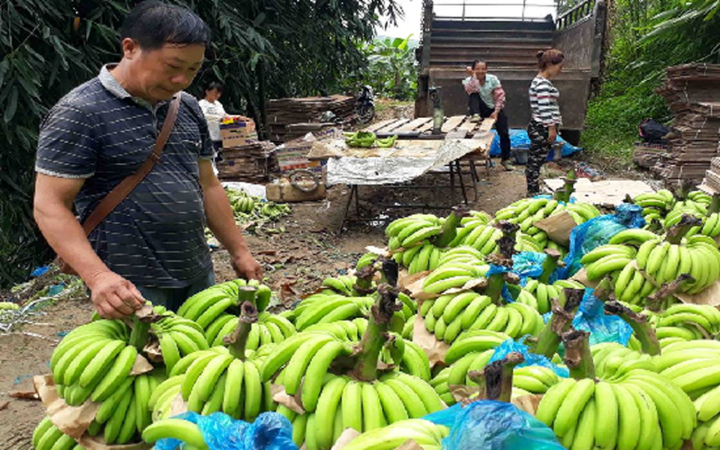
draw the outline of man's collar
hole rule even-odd
[[[118,81],[110,72],[110,70],[117,66],[117,63],[110,63],[112,64],[107,64],[102,67],[99,75],[99,79],[104,88],[119,98],[123,99],[130,98],[141,106],[145,107],[155,112],[160,107],[168,103],[167,101],[161,101],[154,105],[144,99],[131,95]]]

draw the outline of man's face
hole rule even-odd
[[[135,44],[129,45],[124,45],[124,57],[131,60],[133,70],[135,87],[140,93],[143,98],[152,102],[171,100],[173,95],[189,87],[203,63],[205,50],[205,46],[201,44],[187,45],[165,44],[162,48],[155,50],[144,50]]]

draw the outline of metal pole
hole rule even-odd
[[[524,22],[525,18],[526,0],[523,0],[522,13],[522,22],[523,20]]]
[[[466,20],[465,19],[465,8],[466,0],[463,0],[462,7],[462,21]]]

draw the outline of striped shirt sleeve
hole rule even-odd
[[[72,178],[83,179],[91,177],[95,173],[97,158],[100,148],[98,140],[94,137],[93,124],[87,115],[75,106],[59,104],[53,107],[41,124],[38,144],[36,164],[35,168],[38,173],[64,178]]]
[[[562,119],[560,114],[558,102],[559,93],[549,80],[541,77],[536,77],[533,81],[530,88],[529,95],[533,119],[541,123],[546,126],[558,125],[562,123]]]

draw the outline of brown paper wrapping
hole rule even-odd
[[[574,228],[578,225],[567,211],[562,211],[564,212],[543,219],[534,223],[534,226],[547,233],[548,237],[555,242],[568,248],[569,244],[570,234],[573,228]]]
[[[306,413],[302,405],[298,399],[286,393],[284,386],[272,384],[271,387],[271,392],[273,396],[273,400],[279,404],[285,406],[294,412],[301,415]],[[300,392],[300,389],[297,391]]]
[[[357,437],[362,434],[353,428],[346,428],[331,449],[332,450],[341,450]]]
[[[60,398],[57,392],[52,375],[34,376],[33,380],[36,391],[46,408],[46,412],[52,423],[64,433],[70,436],[87,450],[146,450],[153,446],[143,442],[135,444],[119,445],[107,445],[101,436],[92,437],[86,434],[86,430],[94,419],[100,404],[87,401],[82,405],[75,407],[67,405],[64,400]]]
[[[449,349],[449,345],[439,340],[425,328],[424,320],[422,316],[418,314],[415,321],[413,332],[413,337],[412,341],[415,343],[427,354],[431,367],[434,367],[439,364],[444,364],[444,359],[448,349]]]

